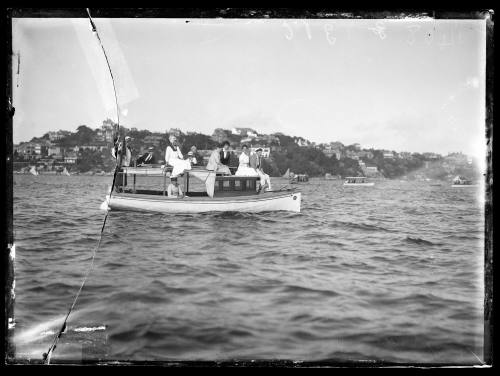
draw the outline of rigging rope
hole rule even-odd
[[[95,257],[101,243],[103,234],[108,216],[109,210],[106,211],[101,229],[98,242],[93,251],[90,265],[67,313],[60,329],[55,337],[53,342],[47,352],[43,354],[43,364],[50,364],[50,360],[60,338],[66,329],[67,322],[70,315],[74,308],[82,290],[94,266]],[[119,114],[119,108],[115,83],[113,75],[109,61],[103,45],[98,33],[95,25],[90,14],[90,10],[86,8],[88,16],[92,29],[98,40],[103,51],[112,80],[114,94],[117,113],[117,133],[118,137],[116,142],[117,144],[119,140],[120,121]],[[121,158],[120,159],[117,152],[117,160],[109,197],[110,199],[115,185],[117,174],[121,165]],[[122,154],[125,147],[124,144],[121,152]]]

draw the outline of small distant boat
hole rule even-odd
[[[36,176],[39,175],[38,171],[37,171],[35,166],[31,166],[31,169],[30,167],[29,173]]]
[[[452,187],[477,187],[478,185],[473,183],[472,181],[462,176],[456,176],[453,180]]]
[[[325,176],[325,180],[339,180],[339,177],[337,175],[333,176],[332,174],[328,173],[326,173]]]
[[[343,185],[346,186],[374,186],[374,182],[368,182],[366,177],[346,177]]]
[[[308,182],[309,180],[309,176],[306,174],[298,174],[294,177],[296,177],[297,182]]]
[[[286,172],[282,177],[288,179],[290,184],[295,184],[299,181],[298,179],[298,175],[297,175],[292,172],[291,173],[289,167]]]
[[[63,175],[70,176],[70,174],[65,166],[62,172]]]

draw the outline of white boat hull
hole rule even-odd
[[[253,212],[276,211],[285,211],[300,212],[301,198],[301,192],[267,192],[259,195],[242,196],[218,198],[200,197],[170,198],[163,196],[154,195],[132,194],[128,193],[124,194],[114,193],[101,205],[101,209],[142,211],[162,213],[193,213],[216,212]]]
[[[372,182],[368,183],[345,183],[342,185],[347,186],[374,186],[374,183]]]

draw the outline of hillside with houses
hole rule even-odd
[[[130,144],[134,159],[146,152],[149,147],[154,147],[157,161],[162,162],[169,135],[175,134],[182,145],[184,156],[192,145],[196,146],[200,155],[207,160],[215,145],[226,140],[230,142],[232,152],[230,165],[237,168],[241,145],[246,144],[252,149],[262,148],[265,162],[264,170],[272,176],[282,176],[288,169],[298,174],[306,174],[312,177],[329,175],[336,176],[366,176],[376,178],[397,178],[422,180],[431,179],[445,180],[457,175],[465,175],[475,179],[480,177],[477,161],[459,152],[444,156],[434,153],[415,153],[365,148],[358,144],[345,145],[339,141],[320,143],[312,142],[302,137],[286,135],[282,133],[262,134],[251,128],[237,127],[230,129],[216,128],[210,136],[196,132],[184,132],[176,128],[172,128],[165,132],[155,132],[120,126],[120,134],[132,137]],[[107,118],[100,126],[94,129],[82,124],[73,132],[60,130],[49,132],[40,137],[14,145],[14,168],[17,172],[32,166],[42,171],[49,171],[66,166],[68,171],[83,173],[101,173],[114,171],[115,162],[111,155],[111,148],[115,135],[116,125]]]

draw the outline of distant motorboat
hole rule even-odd
[[[368,182],[366,177],[346,177],[343,185],[346,186],[374,186],[374,182]]]
[[[335,176],[329,173],[326,173],[325,176],[325,180],[339,180],[339,178],[336,174]]]
[[[31,166],[30,171],[29,169],[29,173],[36,176],[40,174],[38,172],[35,167],[36,166]]]
[[[291,173],[289,167],[286,172],[282,177],[288,179],[290,184],[296,184],[298,181],[298,175],[297,175],[292,172]]]
[[[66,167],[65,167],[62,172],[63,175],[70,176],[70,174],[67,169]]]
[[[309,180],[309,176],[306,174],[298,174],[294,177],[296,177],[297,182],[308,182]]]
[[[472,181],[462,176],[456,176],[453,180],[452,187],[476,187],[479,185],[473,183]]]

